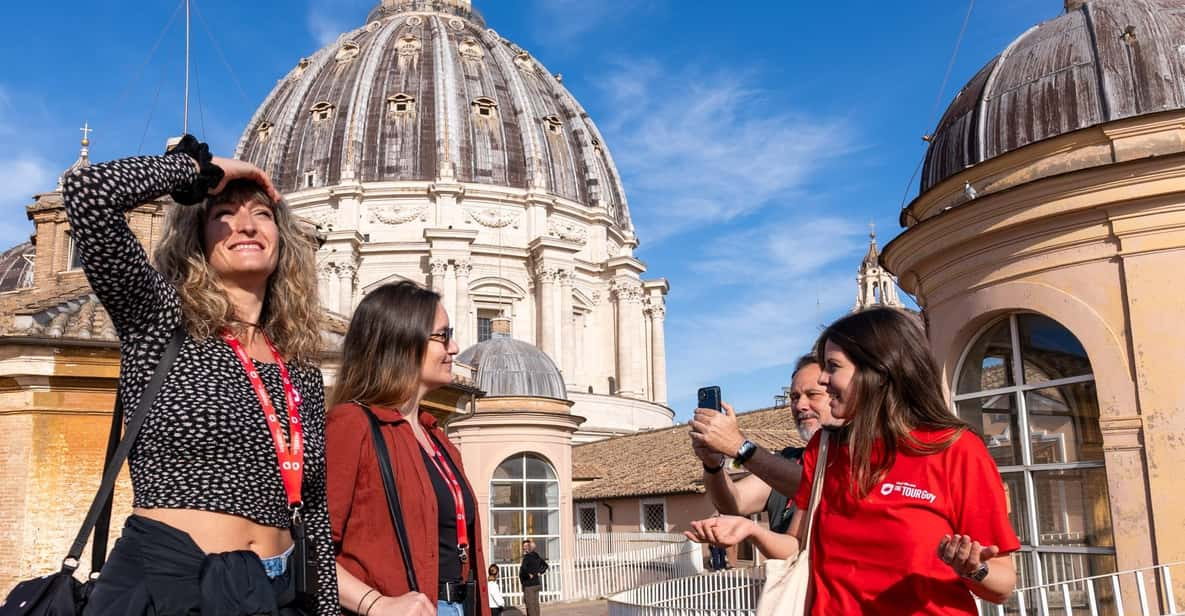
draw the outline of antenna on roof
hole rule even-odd
[[[185,74],[184,97],[183,126],[182,134],[188,134],[189,104],[190,78],[190,46],[191,42],[190,31],[191,22],[190,7],[190,0],[185,0],[186,16],[185,45]]]

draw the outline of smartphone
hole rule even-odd
[[[697,408],[713,409],[720,412],[724,412],[721,405],[721,390],[719,386],[710,386],[698,388],[697,397],[698,403]]]

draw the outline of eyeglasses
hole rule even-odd
[[[429,334],[429,339],[438,341],[447,347],[453,338],[454,330],[451,326],[440,331]]]

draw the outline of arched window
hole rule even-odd
[[[1005,484],[1011,521],[1023,548],[1015,557],[1021,587],[1037,585],[1114,572],[1116,562],[1095,380],[1087,354],[1077,338],[1058,322],[1039,314],[1017,313],[991,323],[968,347],[956,373],[954,399],[958,415],[982,433],[988,449],[997,464]]]
[[[560,558],[560,538],[559,481],[554,469],[550,463],[538,455],[526,453],[512,456],[501,463],[494,472],[490,488],[490,518],[491,563],[517,563],[521,558],[521,542],[530,537],[536,545],[536,551],[545,559],[553,560]]]

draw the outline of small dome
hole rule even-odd
[[[1180,86],[1185,78],[1185,8],[1179,0],[1068,0],[1065,14],[1029,29],[991,60],[958,92],[930,138],[921,180],[921,193],[969,167],[1036,142],[1095,125],[1157,112],[1185,108],[1185,93]]]
[[[25,242],[0,253],[0,293],[26,288],[33,286],[35,246],[29,242]]]
[[[566,400],[566,389],[562,375],[550,357],[533,345],[525,342],[509,338],[496,337],[468,348],[457,356],[457,361],[476,367],[475,385],[486,392],[486,397],[539,397]]]

